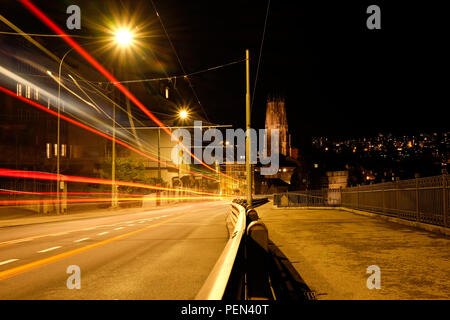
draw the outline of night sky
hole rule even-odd
[[[446,11],[438,1],[282,1],[271,0],[270,8],[255,98],[252,111],[254,127],[259,128],[264,126],[266,98],[270,95],[285,96],[290,131],[295,145],[307,141],[311,135],[352,136],[370,135],[378,132],[413,133],[421,130],[434,131],[448,129],[448,118],[444,114],[449,105],[447,64],[448,54],[446,47],[448,40]],[[180,58],[187,73],[245,58],[245,49],[251,49],[251,87],[253,91],[258,58],[267,6],[267,1],[192,1],[154,0]],[[34,1],[37,5],[64,27],[67,16],[64,11],[70,3],[80,5],[82,12],[82,31],[69,31],[69,34],[98,35],[99,31],[89,27],[102,22],[112,12],[123,14],[132,13],[155,38],[149,38],[148,48],[163,62],[168,75],[183,74],[157,19],[150,1],[90,1]],[[192,83],[211,122],[243,127],[245,120],[245,64],[241,63],[229,67],[191,77]],[[7,9],[3,8],[1,13],[28,32],[50,32],[17,3]],[[368,30],[366,26],[366,7],[375,3],[381,7],[381,30]],[[145,70],[147,75],[159,75],[146,56],[152,56],[144,50],[138,70]],[[54,51],[60,56],[69,48],[61,39],[51,40]],[[179,90],[186,100],[195,101],[189,88],[180,81]],[[134,79],[141,73],[133,74],[130,67],[127,77]],[[194,109],[203,117],[202,110],[198,106]]]

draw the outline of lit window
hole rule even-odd
[[[48,143],[46,145],[46,155],[47,159],[50,159],[51,155],[51,145],[52,144]]]
[[[54,144],[54,156],[56,157],[58,153],[57,146],[57,144]]]
[[[22,96],[22,85],[18,83],[17,84],[17,96]]]
[[[30,99],[31,95],[31,88],[30,86],[26,86],[26,98]]]
[[[62,144],[61,147],[61,156],[64,157],[66,156],[66,144]]]
[[[165,87],[165,96],[167,100],[169,97],[169,87]]]
[[[39,93],[38,88],[35,88],[34,93],[34,98],[37,102],[39,99]]]

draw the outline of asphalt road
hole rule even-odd
[[[0,299],[193,299],[205,281],[226,244],[228,237],[225,221],[225,216],[230,204],[224,201],[215,201],[184,205],[173,208],[113,216],[0,228]],[[68,289],[66,282],[71,275],[67,272],[67,268],[72,265],[79,266],[81,273],[81,289]]]

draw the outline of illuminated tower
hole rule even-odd
[[[279,129],[279,153],[285,156],[291,156],[291,150],[290,135],[288,132],[288,125],[285,106],[285,102],[284,98],[271,98],[269,97],[267,101],[266,116],[265,127],[267,131],[267,137],[268,141],[267,145],[269,152],[271,149],[271,143],[270,139],[271,135],[271,130],[275,129]]]

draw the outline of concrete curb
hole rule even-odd
[[[359,210],[351,209],[344,207],[277,207],[273,204],[272,208],[278,210],[338,210],[345,211],[369,217],[373,217],[400,224],[428,231],[445,235],[450,237],[450,228],[423,223],[422,222],[412,221],[395,217],[393,217],[377,213],[370,212]]]

